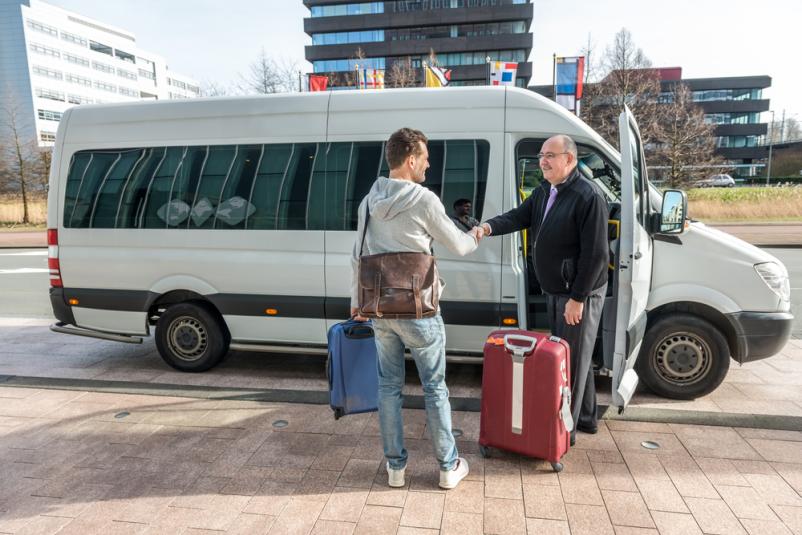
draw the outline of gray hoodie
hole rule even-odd
[[[361,242],[365,219],[365,204],[370,207],[370,219],[362,253],[364,255],[392,252],[431,252],[432,240],[437,241],[454,253],[463,256],[475,250],[478,244],[472,235],[462,232],[447,215],[439,198],[432,192],[419,184],[406,180],[379,177],[359,206],[357,235],[352,255],[352,264],[351,307],[358,307],[358,288],[357,273]]]

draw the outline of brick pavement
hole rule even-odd
[[[485,461],[477,454],[478,413],[454,413],[454,426],[464,431],[457,444],[471,465],[471,474],[454,491],[440,491],[422,410],[405,410],[405,431],[410,458],[406,488],[387,488],[375,414],[349,416],[336,422],[326,406],[31,389],[0,386],[0,533],[56,533],[60,535],[93,533],[246,534],[436,534],[507,533],[570,534],[749,534],[802,533],[802,432],[613,421],[603,422],[597,435],[579,435],[577,446],[565,457],[565,470],[558,475],[545,462],[498,453]],[[660,443],[660,450],[647,450],[640,445],[645,439]],[[284,419],[289,426],[277,430],[272,423]]]

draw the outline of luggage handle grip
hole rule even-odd
[[[360,322],[357,324],[346,326],[343,331],[345,336],[350,339],[360,339],[371,338],[375,335],[372,326],[368,323]]]
[[[507,350],[515,355],[522,356],[534,350],[538,342],[537,338],[523,335],[504,335],[504,345]],[[522,341],[527,343],[529,345],[515,345],[510,342],[513,340]]]

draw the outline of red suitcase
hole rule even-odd
[[[565,341],[547,334],[520,330],[498,330],[491,333],[484,347],[484,356],[479,446],[481,454],[487,457],[489,446],[549,461],[556,472],[562,470],[561,458],[569,450],[569,434],[573,427],[571,408],[569,346]]]

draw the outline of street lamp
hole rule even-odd
[[[769,134],[769,149],[767,166],[766,185],[768,186],[770,181],[771,171],[771,164],[773,141],[775,111],[771,110],[771,115],[772,117],[770,125]]]

